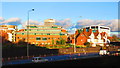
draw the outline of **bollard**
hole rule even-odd
[[[10,61],[10,58],[8,56],[8,61]]]
[[[23,59],[23,56],[21,56],[21,59]]]
[[[86,51],[84,54],[86,55]]]
[[[80,56],[80,53],[77,55]]]
[[[17,57],[14,58],[17,60]]]
[[[43,56],[46,57],[46,55]]]

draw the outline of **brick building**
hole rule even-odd
[[[44,20],[44,25],[30,25],[26,27],[29,27],[29,29],[22,29],[16,32],[16,42],[20,41],[21,40],[26,41],[24,42],[29,42],[30,44],[45,45],[47,44],[50,45],[56,44],[57,39],[59,41],[61,39],[65,39],[63,40],[67,41],[67,31],[60,26],[56,25],[54,25],[55,21],[54,19],[46,19],[48,20]]]
[[[108,39],[110,36],[110,28],[108,27],[103,26],[99,26],[95,25],[97,26],[93,25],[95,26],[89,26],[88,28],[88,26],[84,28],[80,29],[78,29],[75,33],[75,34],[69,36],[69,40],[67,40],[71,42],[71,44],[74,44],[74,41],[77,46],[80,45],[84,45],[84,43],[89,42],[94,48],[96,45],[103,46],[111,41]]]

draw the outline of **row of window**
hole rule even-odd
[[[28,39],[36,39],[36,41],[43,40],[43,41],[53,39],[59,39],[61,38],[56,38],[44,37],[39,37],[33,38],[35,37],[31,37]],[[16,38],[21,39],[27,40],[27,38],[19,37]]]
[[[49,32],[56,31],[62,31],[60,30],[45,30],[41,29],[43,30],[37,29],[25,29],[25,31],[51,31]]]
[[[45,27],[33,26],[29,26],[29,28],[62,28],[60,27],[55,26],[49,27]]]
[[[29,35],[64,35],[66,34],[56,33],[29,33]],[[18,33],[16,34],[23,35],[27,35],[27,33]]]
[[[97,29],[92,29],[92,32],[96,32]],[[89,32],[89,29],[86,29],[86,32]]]

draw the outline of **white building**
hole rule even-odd
[[[103,26],[97,25],[93,25],[89,26],[86,26],[86,30],[89,31],[87,30],[92,29],[93,32],[97,32],[95,31],[98,30],[98,32],[103,33],[101,32],[106,32],[108,37],[109,35],[110,37],[110,27]]]
[[[0,30],[2,30],[6,32],[7,32],[8,36],[8,40],[12,42],[15,42],[15,31],[17,30],[17,26],[13,25],[0,25]]]
[[[105,26],[93,25],[91,26],[86,26],[85,29],[86,27],[86,32],[89,32],[90,29],[92,29],[92,31],[90,35],[89,34],[89,39],[87,39],[87,42],[93,43],[91,44],[93,45],[91,46],[96,47],[96,45],[104,46],[105,44],[110,43],[110,40],[108,38],[110,35],[110,28]],[[94,34],[97,33],[97,35]]]

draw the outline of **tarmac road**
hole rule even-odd
[[[23,68],[23,67],[27,68],[31,67],[32,68],[36,68],[49,67],[53,67],[51,68],[56,67],[54,68],[59,67],[63,67],[61,68],[70,67],[75,67],[73,68],[77,67],[81,68],[79,67],[84,68],[85,67],[89,68],[93,67],[108,68],[120,68],[120,63],[119,59],[120,61],[120,56],[103,56],[101,57],[96,57],[92,58],[91,56],[91,58],[77,59],[68,60],[54,61],[50,62],[38,63],[30,63],[26,64],[12,65],[4,66],[1,68]]]

